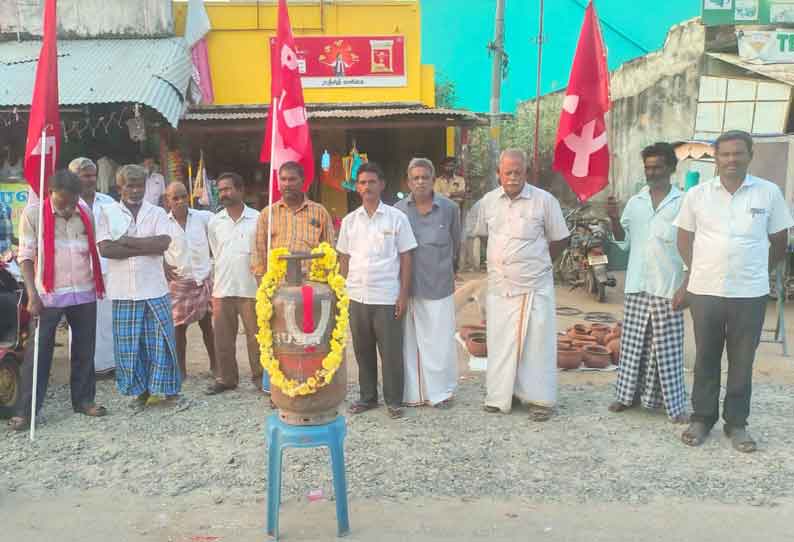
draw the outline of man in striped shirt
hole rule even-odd
[[[334,246],[334,231],[331,216],[322,205],[308,199],[302,189],[304,182],[304,170],[300,163],[291,161],[285,163],[279,168],[278,179],[278,186],[283,198],[274,203],[272,211],[271,249],[285,247],[292,253],[299,252],[309,252],[324,241]],[[268,207],[261,212],[257,226],[255,247],[253,253],[253,271],[259,282],[267,269],[267,261]]]

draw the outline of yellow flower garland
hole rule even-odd
[[[276,289],[286,276],[287,264],[281,257],[290,253],[286,248],[276,248],[271,250],[268,256],[268,269],[259,286],[256,297],[256,308],[259,331],[257,337],[260,348],[260,361],[262,366],[269,374],[271,386],[277,387],[281,392],[290,397],[310,395],[331,382],[336,372],[343,362],[343,352],[349,325],[349,300],[345,288],[345,279],[339,273],[336,251],[327,243],[321,243],[318,247],[312,250],[312,254],[322,254],[322,257],[311,261],[309,280],[327,283],[336,295],[336,324],[331,336],[330,351],[322,361],[322,367],[304,382],[288,379],[280,369],[279,363],[273,352],[273,337],[270,323],[273,313],[272,298]]]

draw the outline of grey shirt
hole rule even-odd
[[[460,211],[458,205],[451,200],[434,192],[432,210],[427,214],[423,215],[418,212],[412,194],[394,206],[407,215],[418,244],[413,259],[412,286],[412,296],[424,299],[436,300],[448,297],[454,292],[454,277],[460,244],[461,234]]]

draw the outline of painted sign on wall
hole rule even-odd
[[[405,55],[405,40],[403,36],[295,36],[297,55],[304,88],[365,87],[407,87]],[[273,50],[276,38],[271,38],[271,55],[276,54]]]
[[[790,30],[779,29],[774,31],[737,31],[740,58],[746,61],[760,64],[777,63],[794,63],[794,29]]]
[[[764,25],[771,24],[794,23],[794,0],[702,0],[702,21],[706,26],[728,25],[759,24]]]
[[[19,218],[28,201],[28,185],[25,183],[0,183],[0,202],[11,208],[15,235],[18,231]]]

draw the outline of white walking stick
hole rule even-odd
[[[37,256],[34,288],[37,288],[41,281],[42,271],[43,220],[44,202],[45,197],[44,192],[46,149],[46,125],[42,130],[40,142],[40,173],[38,197],[39,203],[37,238]],[[32,395],[32,400],[30,424],[30,440],[35,441],[36,408],[37,398],[38,370],[39,347],[40,341],[40,331],[41,313],[36,319],[36,325],[34,337],[33,370]],[[53,152],[53,162],[55,159],[55,152]]]

